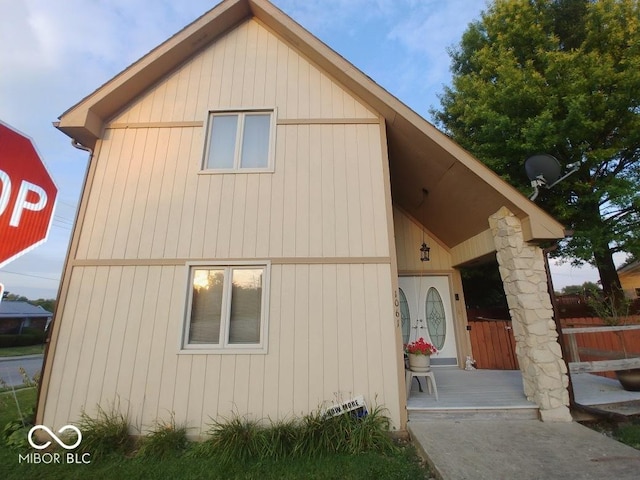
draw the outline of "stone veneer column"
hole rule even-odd
[[[503,281],[516,342],[516,353],[523,378],[525,396],[539,406],[542,421],[570,421],[567,369],[563,360],[553,315],[553,310],[549,295],[543,253],[540,247],[526,243],[523,237],[521,221],[504,207],[489,218],[496,248],[500,274]]]

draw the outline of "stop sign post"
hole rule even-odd
[[[31,139],[8,125],[0,121],[0,268],[16,258],[46,241],[53,217],[57,193],[57,188],[41,159]]]

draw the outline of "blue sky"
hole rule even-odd
[[[59,115],[156,46],[220,2],[210,0],[0,0],[0,66],[0,120],[32,137],[59,189],[58,202],[52,228],[47,242],[0,269],[0,281],[8,291],[32,298],[55,298],[87,165],[88,153],[72,148],[70,139],[52,126]],[[437,96],[450,81],[448,48],[457,44],[468,24],[477,19],[486,7],[486,0],[272,0],[278,7],[425,118],[429,119],[429,109],[439,105]],[[552,266],[555,288],[598,280],[594,269],[577,269],[566,265]]]

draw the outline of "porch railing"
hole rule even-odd
[[[640,325],[626,325],[622,326],[597,326],[570,328],[563,328],[562,332],[566,337],[569,356],[568,363],[570,373],[588,373],[605,372],[635,368],[640,368],[640,345],[630,345],[630,349],[635,351],[629,352],[625,345],[624,332],[640,330]],[[614,334],[620,338],[622,350],[595,348],[580,345],[575,335],[595,333],[604,334]],[[599,357],[605,360],[582,361],[580,356]]]

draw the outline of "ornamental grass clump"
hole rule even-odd
[[[163,459],[180,455],[186,450],[189,444],[187,437],[187,427],[183,424],[176,424],[175,415],[172,413],[168,422],[156,421],[152,429],[147,436],[142,439],[137,455],[146,458],[154,458]]]
[[[92,458],[96,458],[115,453],[125,455],[129,453],[133,446],[133,442],[132,438],[129,434],[129,419],[127,415],[120,412],[119,408],[114,404],[107,410],[103,409],[99,404],[97,407],[97,415],[93,418],[83,411],[78,426],[82,433],[82,441],[79,449],[83,452],[91,454]]]
[[[389,435],[389,420],[383,413],[383,408],[377,407],[368,414],[360,417],[348,412],[337,416],[326,416],[322,411],[313,412],[297,420],[288,420],[260,422],[237,415],[227,420],[213,422],[209,431],[210,438],[196,447],[190,454],[198,457],[209,456],[216,458],[220,463],[230,463],[247,461],[251,459],[268,460],[280,460],[290,458],[311,457],[323,457],[335,454],[347,454],[354,455],[372,452],[385,455],[398,453],[399,449]]]

